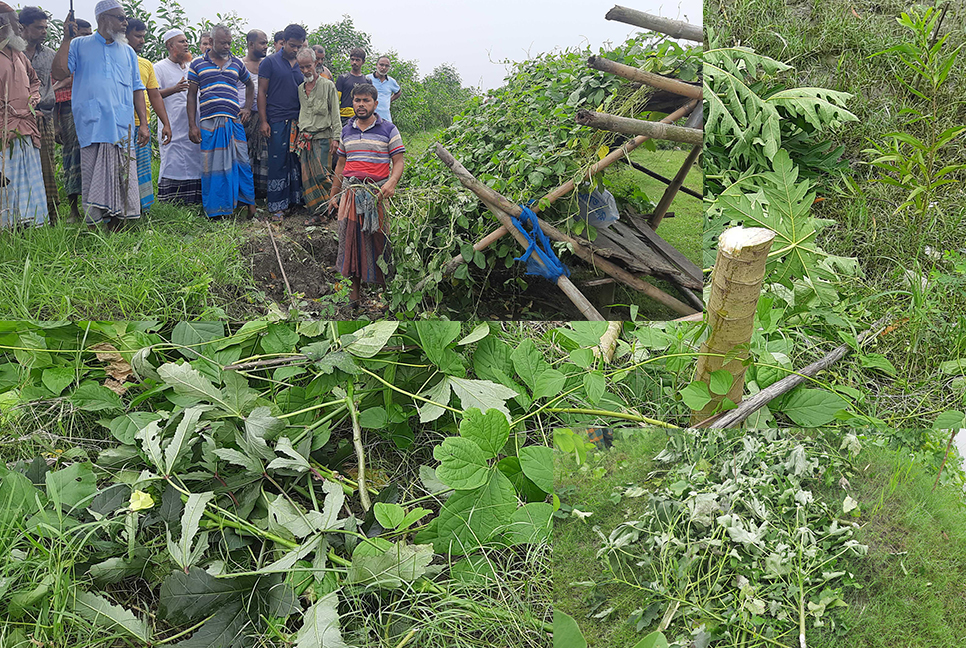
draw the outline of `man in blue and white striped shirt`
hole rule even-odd
[[[254,87],[250,73],[242,61],[231,54],[231,32],[223,25],[216,25],[212,30],[213,45],[209,51],[191,63],[187,78],[189,84],[187,106],[190,140],[201,144],[202,158],[202,201],[207,217],[214,218],[232,215],[236,205],[240,202],[248,205],[249,216],[255,215],[253,178],[243,124],[251,118],[250,106],[254,95]],[[245,107],[240,107],[237,86],[240,82],[246,86]],[[200,126],[196,122],[195,109],[200,97]]]

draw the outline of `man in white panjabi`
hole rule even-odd
[[[200,204],[202,199],[202,158],[200,144],[193,143],[189,138],[189,125],[187,111],[188,67],[192,60],[188,39],[180,29],[172,29],[164,34],[163,39],[169,56],[154,64],[155,73],[170,122],[171,140],[169,144],[161,148],[161,160],[157,198],[158,202],[177,202],[185,204]]]

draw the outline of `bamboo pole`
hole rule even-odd
[[[622,158],[622,161],[637,170],[655,179],[660,181],[666,185],[670,185],[673,181],[673,180],[653,171],[642,165],[628,158]],[[679,190],[684,193],[693,197],[699,200],[703,200],[703,196],[699,193],[682,185]]]
[[[578,112],[576,120],[579,124],[603,130],[638,136],[645,135],[651,138],[690,144],[699,145],[703,143],[703,130],[676,126],[670,124],[640,120],[582,109]]]
[[[651,87],[669,92],[693,99],[703,99],[703,88],[699,85],[695,85],[642,70],[595,55],[588,58],[587,65],[592,68],[604,72],[616,75],[629,80],[645,84]]]
[[[639,136],[627,141],[620,147],[612,151],[602,159],[583,170],[578,178],[582,181],[602,171],[618,160],[628,158],[629,153],[651,138],[644,136]],[[574,179],[570,179],[544,196],[538,203],[534,211],[541,211],[540,205],[548,206],[560,198],[570,193],[576,186]],[[696,107],[700,105],[698,100],[692,100],[660,121],[660,123],[671,123],[691,113]],[[475,245],[473,249],[483,249],[506,234],[508,230],[502,225]],[[450,273],[467,260],[458,254],[445,264],[443,270],[444,276]],[[422,290],[430,277],[425,277],[414,286],[417,292]]]
[[[587,319],[598,321],[606,320],[593,306],[567,276],[560,276],[556,282],[561,289]],[[522,212],[519,206],[513,205],[516,209],[512,212],[494,201],[488,202],[484,199],[484,203],[524,250],[529,246],[529,239],[515,227],[511,220],[511,216],[519,216]],[[441,160],[450,168],[461,182],[465,186],[482,198],[481,188],[485,186],[469,173],[441,144],[437,144],[436,151]],[[490,190],[494,195],[499,196],[504,204],[511,205],[506,199]]]
[[[712,394],[712,400],[700,410],[692,411],[691,424],[695,425],[713,415],[726,397],[737,404],[742,398],[747,351],[735,349],[750,342],[753,331],[754,319],[768,255],[776,233],[765,228],[746,228],[738,226],[727,230],[719,236],[717,257],[712,277],[712,286],[707,308],[710,331],[708,338],[702,345],[693,380],[709,383],[711,373],[723,368],[733,375],[732,385],[725,396]]]
[[[616,5],[604,15],[606,20],[618,21],[645,29],[665,34],[673,38],[681,38],[697,42],[704,42],[703,26],[656,16],[621,6]]]
[[[641,280],[619,267],[595,255],[592,251],[575,239],[567,235],[539,218],[538,223],[549,238],[571,244],[573,253],[603,271],[630,286],[644,293],[681,314],[692,314],[694,310],[679,300],[647,282]],[[509,221],[509,216],[519,216],[522,210],[518,205],[512,203],[500,194],[473,177],[441,144],[437,144],[436,149],[437,156],[449,167],[465,186],[476,194],[490,210],[503,222],[501,214],[507,217],[504,224],[511,233],[517,232]]]
[[[702,147],[701,145],[695,145],[687,158],[680,168],[672,182],[666,189],[648,222],[653,230],[657,229],[661,221],[667,212],[674,198],[681,187],[688,173],[700,154]]]

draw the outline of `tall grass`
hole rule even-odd
[[[244,226],[229,222],[210,222],[192,209],[160,204],[152,208],[151,213],[119,232],[91,231],[84,225],[59,222],[55,225],[18,231],[0,231],[0,315],[8,319],[122,319],[193,319],[218,316],[251,317],[257,313],[250,303],[255,298],[250,271],[239,249],[246,239]]]

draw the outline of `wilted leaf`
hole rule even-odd
[[[380,556],[361,555],[363,556],[353,556],[352,564],[346,576],[347,582],[360,585],[373,586],[386,589],[396,589],[402,587],[404,583],[411,583],[424,574],[434,555],[432,545],[408,545],[403,542],[399,542]]]
[[[331,592],[321,598],[306,611],[303,620],[303,624],[298,633],[296,639],[295,648],[349,648],[342,639],[338,609],[338,599],[337,592]]]

